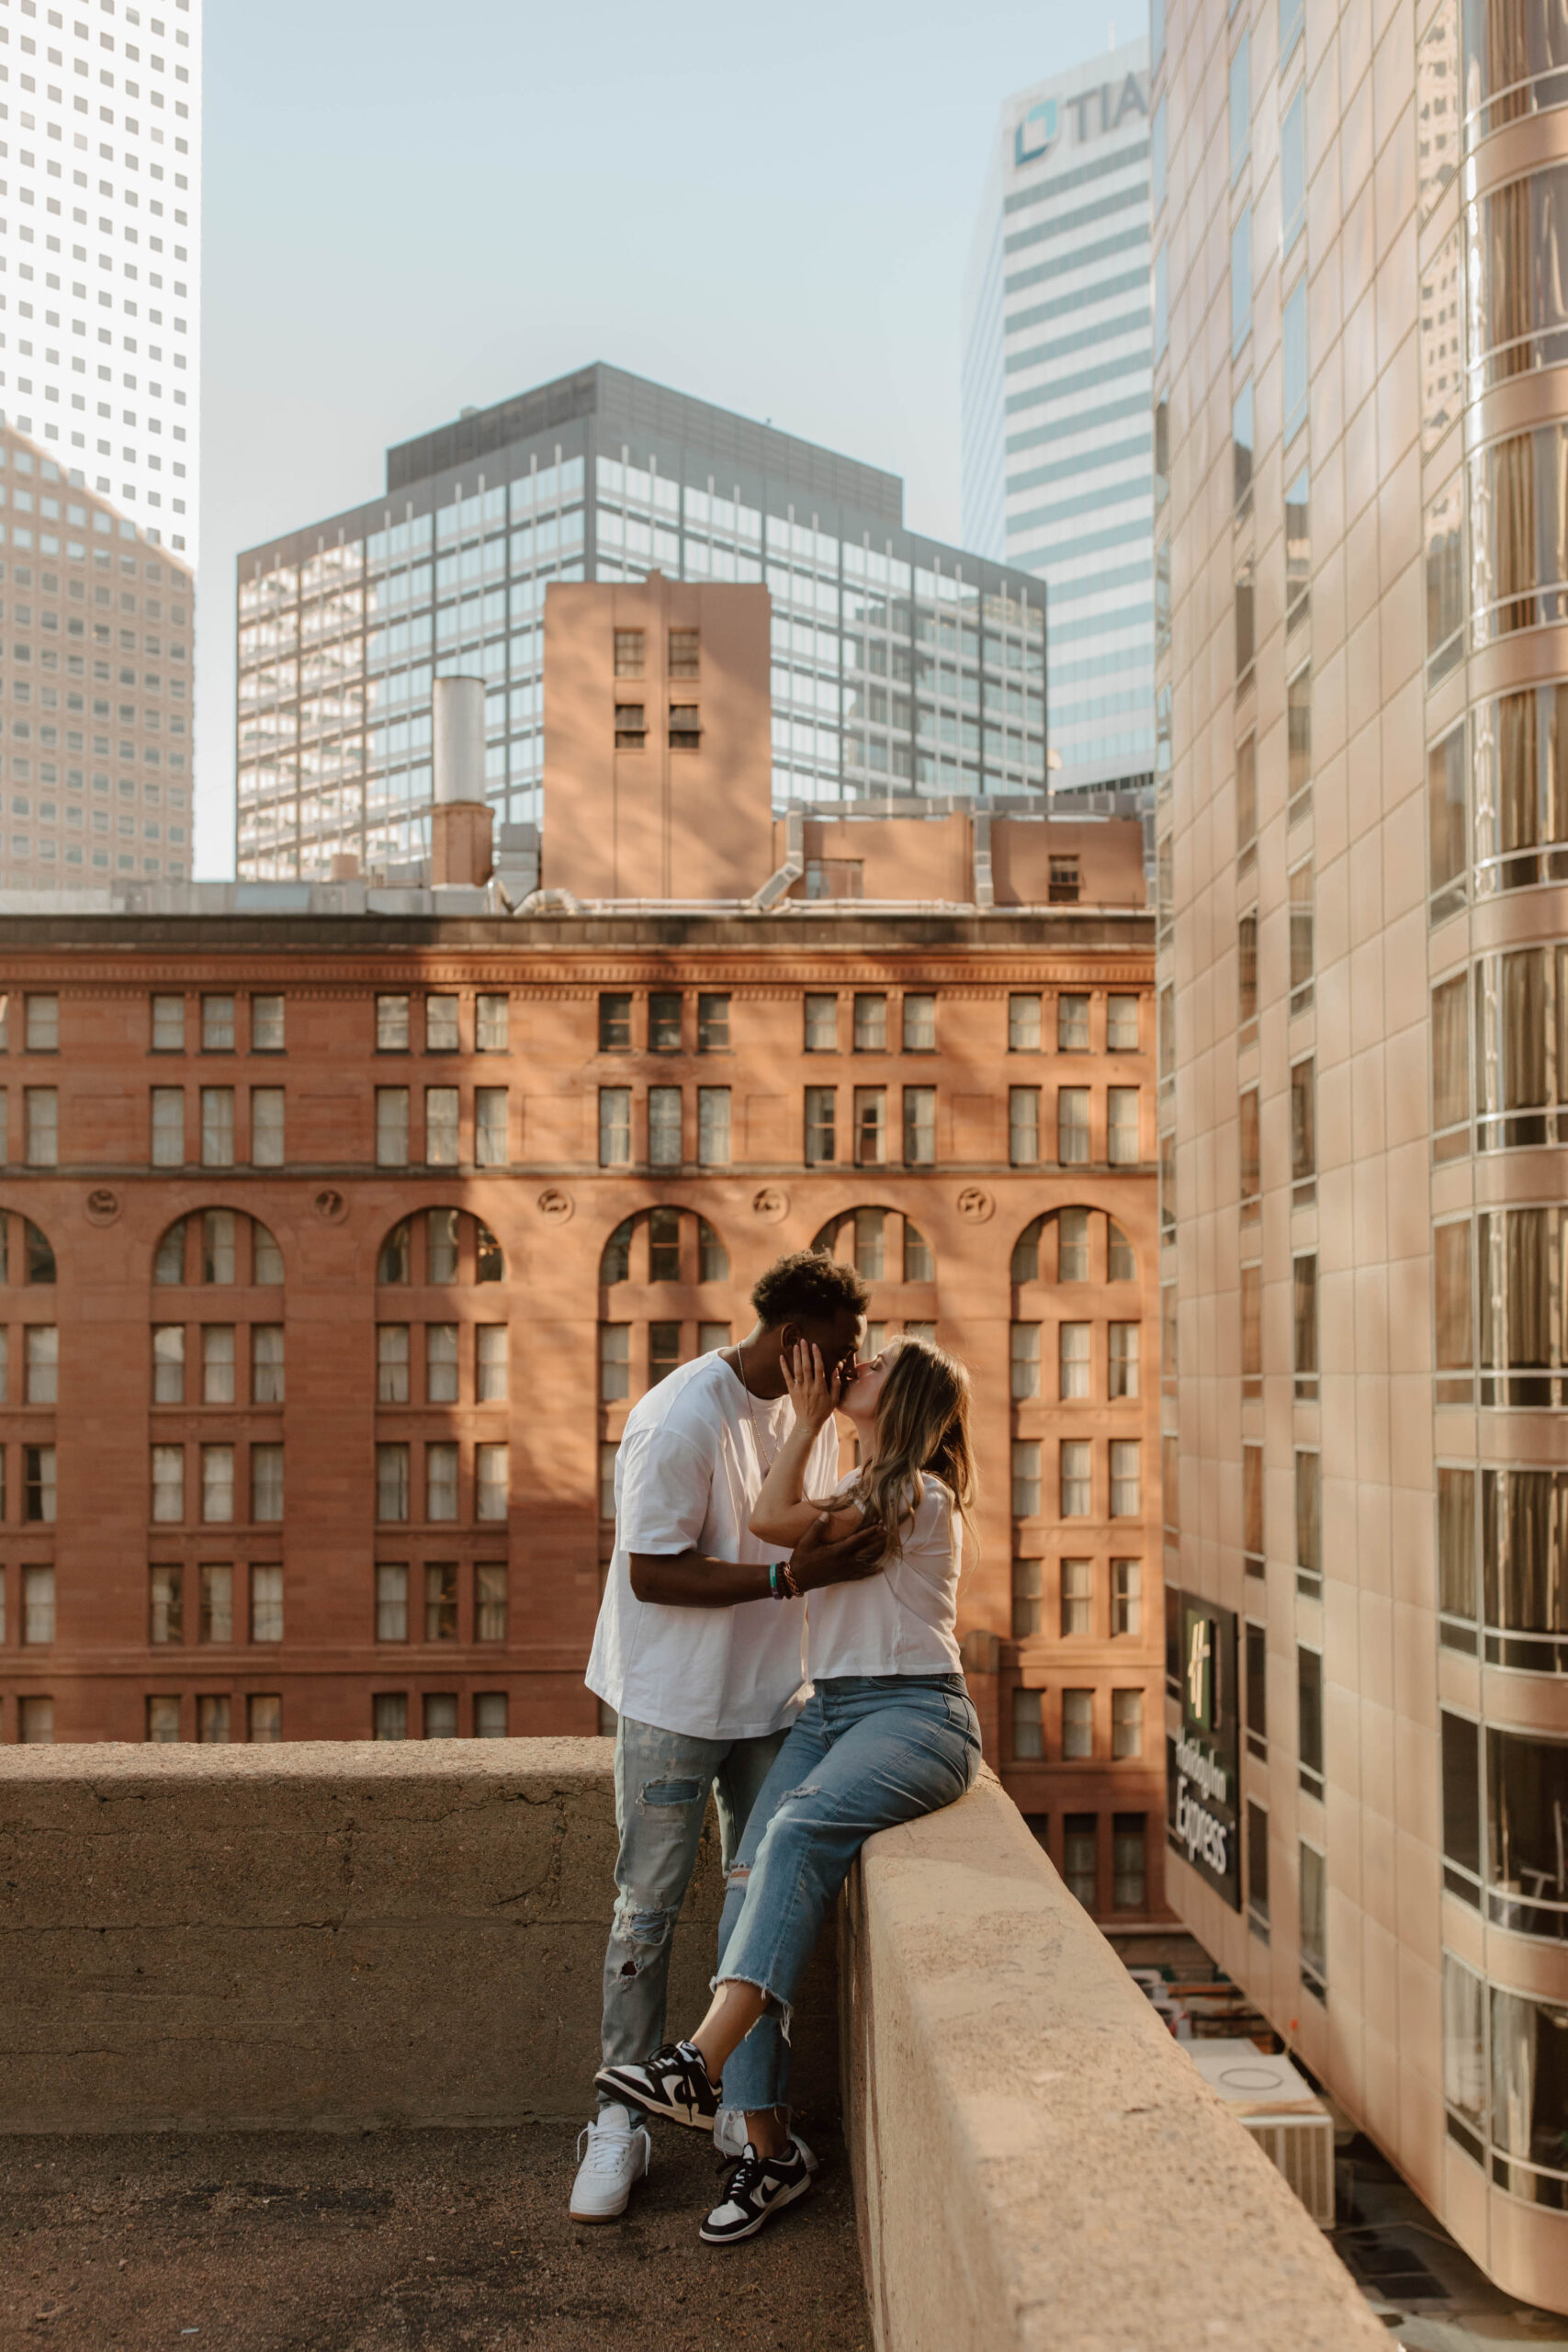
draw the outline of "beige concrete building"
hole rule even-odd
[[[1521,2299],[1568,2306],[1568,1450],[1564,1444],[1568,914],[1567,639],[1568,312],[1555,256],[1568,171],[1568,90],[1556,17],[1536,0],[1409,5],[1179,0],[1156,27],[1153,92],[1163,1207],[1167,1535],[1169,1898],[1480,2263]]]
[[[143,531],[0,416],[0,889],[96,887],[189,876],[192,836],[192,576],[186,565]]]

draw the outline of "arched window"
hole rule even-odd
[[[1094,1281],[1137,1282],[1138,1269],[1135,1252],[1118,1222],[1104,1212],[1077,1205],[1043,1214],[1023,1230],[1013,1248],[1010,1278],[1015,1287],[1036,1283],[1060,1283]]]
[[[601,1258],[600,1284],[605,1290],[624,1283],[715,1283],[728,1281],[730,1272],[729,1255],[713,1227],[698,1214],[677,1206],[663,1205],[637,1213],[614,1230],[605,1245]]]
[[[813,1250],[852,1265],[863,1280],[877,1283],[929,1283],[935,1281],[934,1251],[911,1219],[896,1210],[867,1204],[842,1211],[821,1228],[811,1244]]]
[[[443,1285],[500,1282],[505,1279],[504,1257],[497,1238],[483,1221],[467,1211],[437,1206],[401,1220],[386,1236],[378,1257],[377,1282],[382,1285]]]
[[[281,1285],[284,1280],[283,1258],[274,1237],[265,1225],[243,1212],[218,1208],[189,1214],[168,1227],[158,1243],[153,1260],[153,1282],[164,1285]]]
[[[56,1283],[57,1274],[53,1248],[40,1229],[29,1219],[18,1214],[0,1211],[0,1285],[17,1286]]]

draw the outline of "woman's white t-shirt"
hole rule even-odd
[[[807,1666],[811,1678],[959,1672],[962,1667],[956,1634],[957,1589],[961,1564],[962,1521],[950,1489],[926,1472],[921,1498],[903,1533],[901,1551],[868,1578],[816,1589],[807,1597]],[[858,1474],[851,1473],[833,1492],[846,1494]]]

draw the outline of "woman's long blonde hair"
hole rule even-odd
[[[948,1487],[965,1529],[971,1531],[970,1511],[977,1489],[970,1423],[972,1387],[967,1369],[953,1356],[923,1336],[902,1335],[890,1341],[886,1351],[894,1359],[878,1403],[874,1456],[862,1469],[852,1492],[869,1518],[880,1522],[887,1534],[890,1553],[896,1556],[922,1495],[922,1474],[929,1473]]]

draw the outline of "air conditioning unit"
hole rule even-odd
[[[1334,2126],[1330,2110],[1285,2056],[1265,2054],[1249,2040],[1230,2039],[1195,2041],[1185,2046],[1200,2074],[1251,2134],[1321,2228],[1331,2228],[1335,2220]]]

